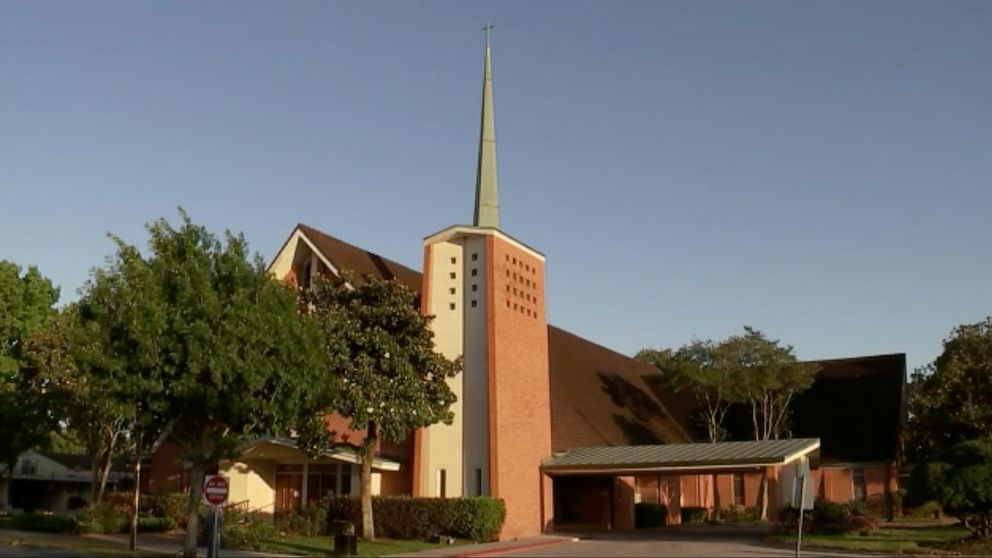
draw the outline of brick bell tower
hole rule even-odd
[[[539,464],[551,454],[549,376],[544,255],[500,230],[494,119],[492,97],[491,47],[487,25],[485,50],[481,124],[473,225],[455,225],[425,238],[422,311],[434,316],[435,348],[451,359],[463,355],[464,369],[450,384],[459,400],[451,407],[456,417],[452,425],[439,424],[417,431],[413,467],[413,494],[445,497],[487,495],[504,499],[508,513],[500,538],[505,539],[540,534],[549,519],[541,510],[551,509],[550,492],[542,482]]]

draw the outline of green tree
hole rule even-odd
[[[313,429],[312,422],[322,422],[333,386],[328,376],[323,340],[315,323],[299,311],[294,291],[268,275],[259,256],[250,257],[244,236],[226,233],[222,242],[182,212],[182,226],[174,228],[162,218],[149,225],[150,255],[144,257],[137,248],[115,238],[118,251],[105,267],[95,271],[80,300],[80,321],[102,348],[102,360],[92,367],[113,385],[119,400],[136,405],[133,431],[139,451],[147,451],[167,436],[184,450],[184,456],[191,464],[189,505],[184,556],[195,556],[199,504],[206,469],[222,460],[236,458],[245,443],[263,435],[288,435],[295,431]]]
[[[940,503],[946,513],[957,518],[979,538],[992,537],[992,440],[986,439],[961,442],[942,451],[937,460],[921,463],[914,467],[908,485],[907,501],[911,505],[917,505],[932,500]]]
[[[360,481],[363,538],[370,540],[375,538],[371,499],[372,462],[381,439],[402,442],[417,428],[441,422],[450,424],[454,418],[449,406],[457,399],[446,381],[460,372],[460,361],[451,361],[434,351],[433,334],[430,328],[431,317],[422,315],[416,308],[414,294],[398,282],[371,278],[358,285],[348,281],[319,278],[315,289],[306,293],[306,300],[323,329],[332,376],[340,381],[339,396],[331,409],[350,419],[351,429],[365,432],[365,438],[358,448],[361,458]]]
[[[957,326],[943,344],[943,352],[930,364],[914,372],[908,390],[908,452],[912,461],[925,461],[964,441],[982,438],[992,432],[992,316],[979,323]]]
[[[110,384],[102,370],[94,371],[92,367],[104,359],[104,348],[91,329],[82,327],[76,305],[70,305],[47,327],[36,332],[28,340],[25,360],[32,371],[34,386],[44,392],[54,415],[60,422],[58,431],[54,436],[79,441],[83,451],[91,458],[92,470],[90,502],[94,503],[102,500],[114,456],[123,452],[130,440],[129,431],[134,419],[134,404],[116,396],[114,386]]]
[[[744,334],[731,336],[719,344],[720,359],[736,378],[736,392],[750,407],[754,439],[759,440],[777,439],[788,432],[790,411],[789,406],[794,396],[811,386],[819,369],[817,364],[799,362],[795,356],[793,347],[768,338],[760,331],[744,325]],[[759,488],[760,514],[761,519],[767,519],[768,497],[768,487],[767,476],[763,472]]]
[[[58,313],[54,307],[60,291],[35,268],[31,267],[22,275],[20,267],[8,261],[0,261],[0,476],[11,473],[19,455],[26,450],[45,444],[56,425],[43,400],[39,391],[31,389],[32,381],[30,371],[25,368],[26,349],[28,340],[34,333],[48,326]]]
[[[743,401],[735,371],[726,358],[721,345],[709,340],[704,341],[696,340],[673,351],[668,349],[656,350],[642,350],[635,356],[639,359],[652,364],[660,370],[658,381],[664,389],[690,396],[702,405],[700,412],[709,442],[716,443],[726,438],[726,431],[723,424],[726,415],[733,404]],[[718,487],[718,476],[715,472],[712,476],[715,514],[716,519],[720,518],[720,501]]]

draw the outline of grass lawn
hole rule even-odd
[[[928,553],[932,545],[943,543],[949,543],[970,537],[970,531],[960,525],[947,526],[902,528],[880,528],[865,536],[854,534],[824,535],[804,535],[803,546],[858,551],[881,552],[890,554],[901,553]],[[794,545],[796,541],[796,535],[776,534],[770,536],[771,540]]]
[[[8,548],[27,547],[49,549],[67,550],[86,556],[127,556],[131,557],[166,556],[162,554],[143,551],[132,552],[118,545],[91,540],[81,536],[26,532],[14,534],[8,532],[0,535],[0,545]]]
[[[332,553],[333,547],[333,538],[329,536],[310,537],[300,536],[285,536],[264,541],[253,545],[252,549],[264,552],[306,555],[313,556],[326,556]],[[446,545],[432,543],[416,540],[391,540],[381,539],[374,542],[358,541],[358,556],[378,556],[435,549]]]

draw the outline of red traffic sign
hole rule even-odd
[[[209,504],[213,506],[220,506],[227,502],[229,491],[229,484],[226,478],[220,475],[207,475],[204,482],[203,491],[204,500]]]

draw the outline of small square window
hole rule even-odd
[[[456,308],[456,304],[454,303],[450,303],[449,305],[449,309],[451,310],[455,310]]]
[[[514,258],[512,258],[512,262],[515,266],[517,264],[517,260],[514,256]]]
[[[516,310],[518,309],[518,306],[515,302],[513,305],[513,309]]]
[[[451,279],[455,279],[456,277],[456,272],[450,272],[449,276],[450,276]]]
[[[511,276],[511,272],[508,270],[506,270],[506,276],[509,277]]]
[[[471,276],[477,276],[477,269],[472,269],[471,272]]]
[[[449,293],[453,295],[456,294],[456,288],[453,287],[449,289]]]
[[[477,302],[476,300],[472,300],[471,303],[471,307],[475,308],[476,306],[477,308]]]
[[[456,264],[457,263],[457,259],[455,257],[451,257],[450,259],[450,263],[452,264]]]
[[[478,290],[477,285],[473,284],[471,287],[472,292],[476,292]]]
[[[511,291],[511,287],[512,286],[508,285],[506,287],[507,292],[510,293]]]
[[[530,294],[525,294],[525,299],[530,302],[531,298]]]
[[[516,273],[512,273],[512,278],[515,280],[519,279],[518,278]]]
[[[507,308],[510,308],[511,307],[511,303],[508,299],[506,302]]]
[[[478,259],[478,254],[476,253],[472,253],[471,256],[471,260],[473,261],[477,261]]]
[[[508,263],[510,260],[510,256],[508,254],[504,256],[506,257],[505,258]]]

